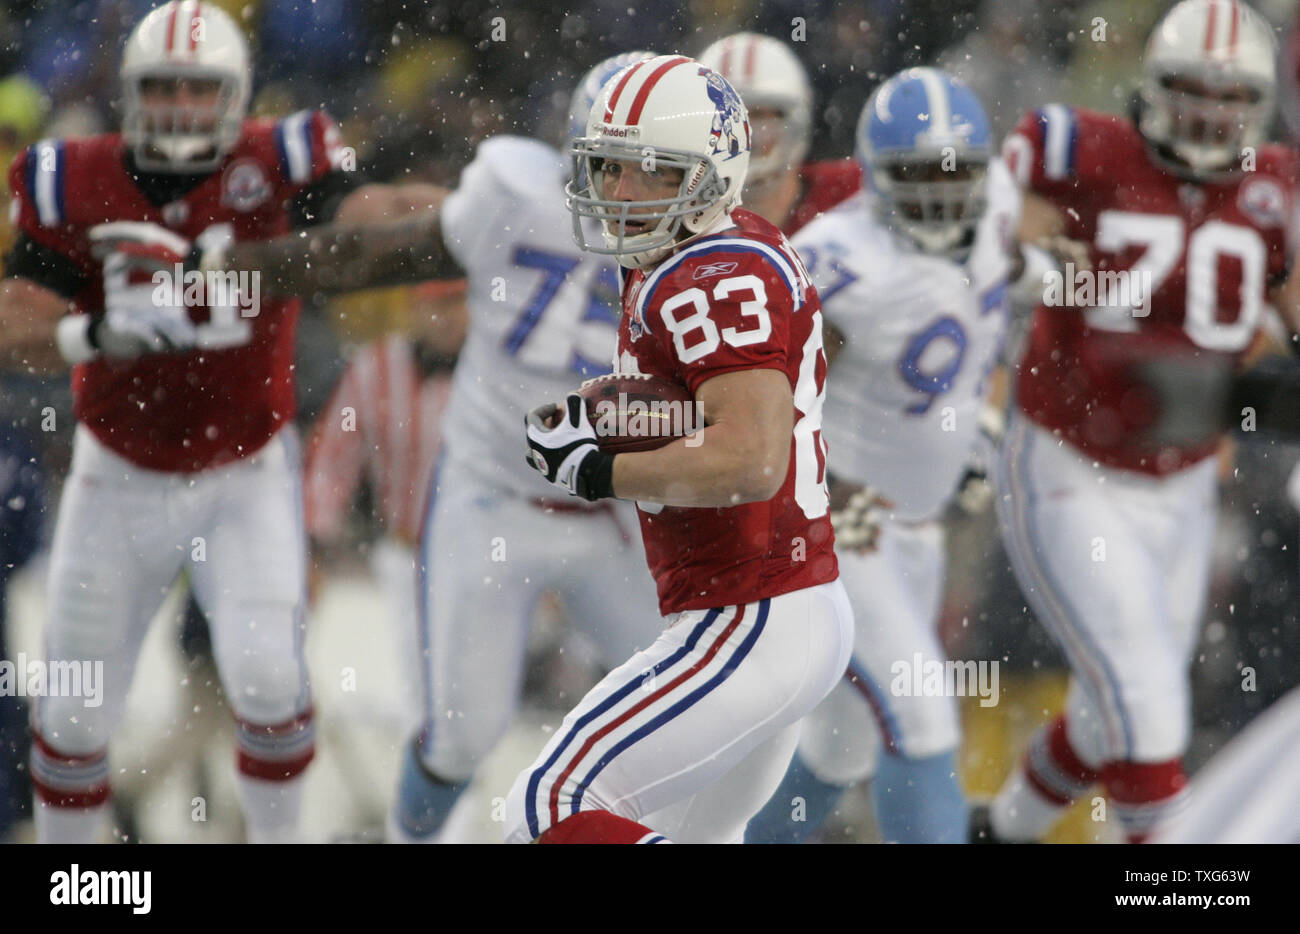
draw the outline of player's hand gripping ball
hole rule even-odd
[[[550,403],[535,408],[525,416],[526,437],[529,448],[526,461],[550,482],[571,494],[591,500],[612,496],[612,455],[600,451],[597,446],[595,432],[588,418],[582,398],[576,393],[569,393],[563,406]]]

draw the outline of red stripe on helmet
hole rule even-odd
[[[722,53],[722,58],[720,64],[719,71],[725,76],[730,75],[730,61],[732,49],[735,39],[729,38],[723,42]]]
[[[167,25],[164,50],[167,55],[172,54],[174,47],[174,38],[175,28],[180,6],[179,2],[172,6]]]
[[[195,52],[197,48],[197,36],[202,29],[201,4],[200,0],[195,0],[193,11],[191,15],[188,42],[188,47],[190,52]]]
[[[1213,51],[1214,45],[1214,36],[1218,4],[1216,0],[1211,0],[1208,9],[1207,25],[1204,46],[1204,51],[1209,52]]]
[[[623,77],[618,83],[608,100],[605,112],[604,122],[608,123],[612,122],[614,111],[618,103],[621,94],[633,75],[645,62],[641,62],[634,65],[627,70]]]
[[[626,123],[630,125],[636,125],[646,102],[651,91],[665,73],[680,65],[690,61],[687,57],[676,57],[664,63],[654,70],[638,90],[629,113]]]
[[[758,40],[754,38],[750,38],[746,53],[744,69],[744,77],[746,81],[752,81],[754,77],[756,55],[758,46]]]
[[[1237,43],[1239,14],[1239,4],[1236,2],[1232,2],[1232,15],[1229,39],[1229,49],[1235,48]]]

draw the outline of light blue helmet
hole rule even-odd
[[[964,83],[935,68],[912,68],[897,74],[876,89],[862,111],[856,133],[856,153],[875,212],[883,223],[914,242],[923,251],[958,258],[968,253],[977,223],[984,212],[986,171],[993,154],[993,141],[988,119],[976,95]]]

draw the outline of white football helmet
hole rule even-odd
[[[579,164],[566,191],[574,220],[574,238],[584,250],[616,256],[621,265],[632,269],[658,261],[681,243],[704,233],[738,205],[748,169],[751,142],[748,115],[739,95],[720,74],[685,56],[660,56],[626,67],[607,82],[590,110],[585,136],[573,140],[572,150]],[[679,169],[683,174],[676,196],[644,201],[616,200],[606,197],[603,165],[608,161],[630,163],[647,174]],[[581,217],[600,220],[603,243],[593,244],[582,230]],[[629,220],[649,228],[630,235],[627,228]],[[683,227],[692,236],[680,237]]]
[[[243,33],[220,7],[195,0],[173,0],[151,11],[133,30],[126,43],[120,74],[123,91],[123,135],[139,167],[148,171],[197,173],[214,169],[238,139],[249,102],[251,83],[249,54]],[[177,106],[166,107],[146,106],[144,88],[146,81],[185,79],[198,82],[213,82],[220,89],[213,107]]]
[[[749,184],[758,185],[790,168],[801,164],[809,149],[813,108],[813,90],[804,66],[786,44],[776,39],[751,32],[741,32],[714,42],[698,57],[701,63],[718,72],[738,91],[753,119],[759,123],[757,144],[750,157]],[[779,115],[770,128],[776,139],[771,144],[764,138],[768,129],[754,115],[757,111],[773,110]]]
[[[1202,179],[1228,176],[1240,171],[1244,149],[1263,142],[1272,113],[1276,89],[1276,43],[1270,25],[1241,0],[1184,0],[1167,13],[1149,38],[1145,56],[1139,128],[1157,159],[1182,174]],[[1220,92],[1223,96],[1209,96],[1179,85],[1184,81]]]

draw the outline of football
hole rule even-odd
[[[682,386],[654,376],[630,374],[609,374],[583,382],[577,391],[584,401],[601,449],[608,453],[622,453],[657,449],[678,438],[693,434],[704,427],[703,415],[692,395]]]

